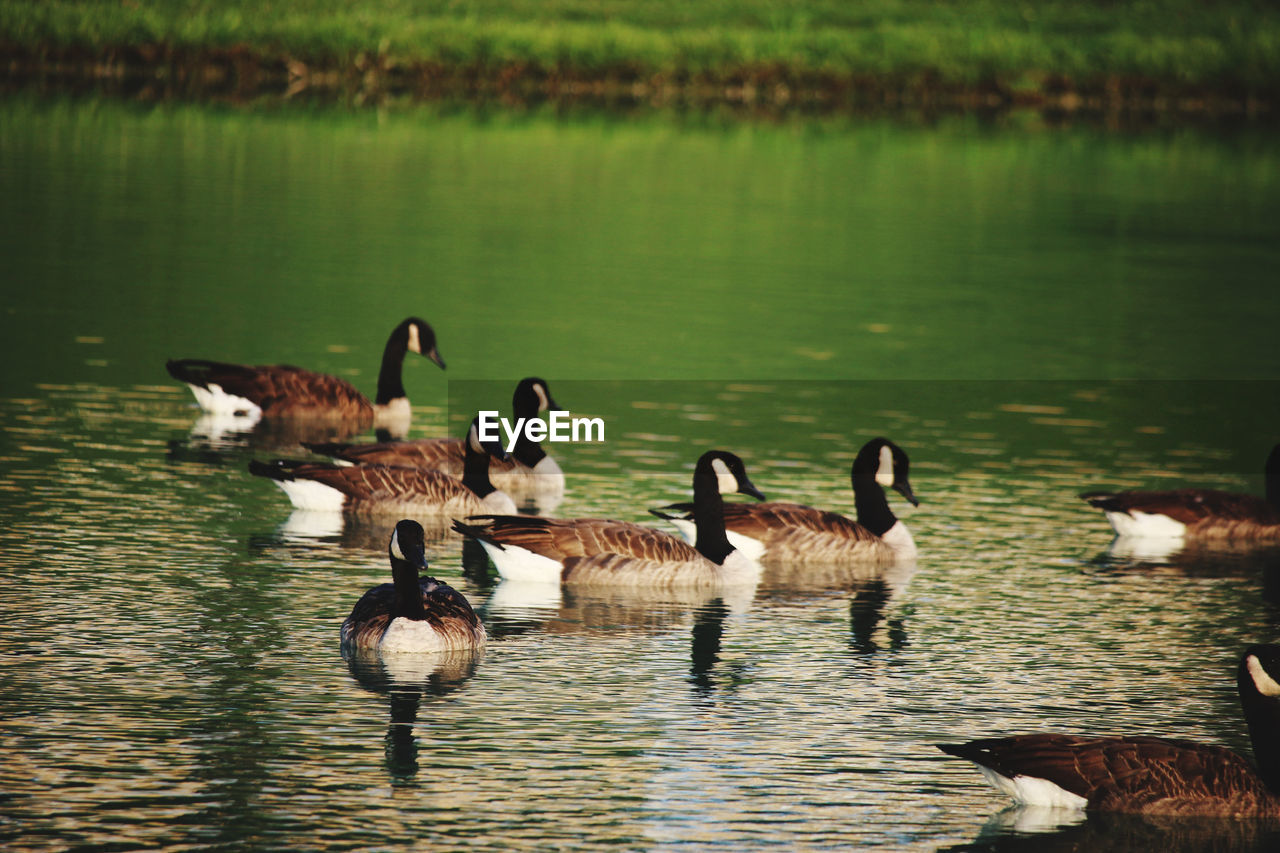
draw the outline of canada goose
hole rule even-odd
[[[891,487],[900,492],[913,506],[919,506],[908,479],[909,460],[905,452],[888,439],[876,438],[863,445],[853,463],[851,474],[857,521],[840,514],[788,502],[726,503],[724,507],[725,526],[731,543],[748,556],[788,562],[865,562],[888,563],[916,556],[916,547],[910,532],[891,510],[882,487]],[[658,517],[671,521],[688,540],[692,537],[691,504],[679,503],[649,511]]]
[[[1087,492],[1079,496],[1090,505],[1103,510],[1118,536],[1140,538],[1176,538],[1199,540],[1243,540],[1280,541],[1280,443],[1272,449],[1265,465],[1265,499],[1250,495],[1207,489],[1188,489],[1164,491]]]
[[[286,365],[252,366],[193,359],[169,360],[165,366],[172,377],[189,385],[200,407],[213,414],[274,418],[325,418],[359,421],[362,426],[407,424],[410,414],[409,404],[402,380],[402,367],[405,354],[410,351],[426,356],[443,369],[445,364],[438,351],[434,331],[424,320],[408,317],[393,330],[384,348],[375,401],[371,403],[353,386],[343,379]]]
[[[460,480],[438,471],[374,464],[352,466],[282,460],[266,463],[251,461],[249,467],[251,473],[273,479],[297,509],[339,511],[370,514],[388,513],[434,515],[458,518],[485,512],[515,512],[515,505],[509,496],[493,487],[488,477],[488,455],[506,455],[499,443],[479,441],[477,417],[469,428],[466,443],[467,450],[464,477]]]
[[[479,516],[466,523],[455,521],[453,529],[480,542],[504,579],[586,585],[607,585],[645,587],[710,586],[757,582],[761,569],[759,565],[733,549],[726,537],[723,520],[721,490],[731,490],[763,499],[763,495],[750,483],[740,457],[724,451],[708,451],[698,460],[693,476],[694,510],[698,534],[694,546],[666,533],[639,524],[599,519],[560,520],[525,516]]]
[[[1023,804],[1153,814],[1247,817],[1280,816],[1280,645],[1257,645],[1245,650],[1238,669],[1237,684],[1258,767],[1225,747],[1154,737],[1112,737],[1096,738],[1051,734],[1035,734],[939,745],[941,751],[975,762],[986,778],[999,789]]]
[[[423,527],[415,521],[405,519],[396,524],[388,546],[393,582],[372,587],[362,595],[341,627],[341,644],[344,652],[375,649],[383,653],[418,653],[482,647],[487,639],[485,629],[465,597],[449,586],[429,577],[419,577],[419,570],[427,570]]]
[[[360,464],[372,462],[437,470],[459,477],[463,470],[464,440],[455,438],[434,438],[407,441],[370,443],[306,443],[306,447],[313,452],[347,462]],[[529,439],[521,429],[508,459],[489,458],[490,476],[495,486],[507,493],[518,493],[528,486],[563,489],[564,475],[554,458],[547,455],[540,443]],[[524,378],[517,386],[512,396],[512,408],[515,419],[535,419],[541,411],[560,409],[550,394],[546,381],[536,377]]]

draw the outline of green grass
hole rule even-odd
[[[337,0],[258,2],[251,0],[114,0],[105,3],[86,0],[0,0],[0,48],[25,57],[107,57],[156,46],[179,58],[235,49],[267,62],[289,60],[338,71],[356,66],[403,72],[423,68],[462,70],[481,80],[514,69],[522,76],[667,81],[750,79],[794,83],[882,82],[885,87],[922,85],[953,89],[992,86],[1014,93],[1052,87],[1098,89],[1137,81],[1171,93],[1198,92],[1269,98],[1280,89],[1280,11],[1266,2],[1173,0],[1161,2],[1023,2],[927,0],[507,0],[390,0],[366,4]]]

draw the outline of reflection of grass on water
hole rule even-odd
[[[445,76],[479,85],[605,83],[667,87],[742,85],[799,90],[983,90],[1015,98],[1069,90],[1123,98],[1126,94],[1191,93],[1270,98],[1280,75],[1280,13],[1268,4],[1237,0],[1208,4],[1199,1],[1010,3],[999,0],[805,0],[702,0],[391,0],[364,4],[341,0],[297,0],[269,3],[247,0],[152,0],[148,2],[26,2],[0,0],[0,50],[31,63],[99,60],[178,65],[235,50],[237,62],[286,69],[406,78]]]

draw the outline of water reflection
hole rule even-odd
[[[420,748],[414,730],[422,702],[447,696],[462,688],[474,674],[484,654],[483,650],[456,650],[427,654],[405,654],[383,655],[372,649],[354,649],[345,654],[350,674],[363,689],[388,697],[390,720],[384,742],[386,768],[394,783],[406,784],[415,777],[419,769],[418,759]]]

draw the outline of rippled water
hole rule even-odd
[[[1233,661],[1243,644],[1275,636],[1277,612],[1265,595],[1276,554],[1219,552],[1146,560],[1108,553],[1108,526],[1073,496],[1091,484],[1183,479],[1256,490],[1246,461],[1178,434],[1166,455],[1100,443],[1124,396],[1108,385],[904,386],[898,398],[966,400],[870,416],[910,452],[920,509],[897,506],[921,545],[919,563],[875,572],[772,567],[757,590],[717,595],[537,594],[497,584],[456,538],[431,543],[433,568],[475,603],[495,639],[482,655],[386,669],[376,661],[345,663],[338,652],[338,625],[362,589],[385,580],[387,525],[292,514],[282,493],[244,470],[253,448],[212,447],[188,433],[196,413],[178,388],[50,387],[4,404],[6,481],[4,683],[4,829],[11,849],[87,846],[523,846],[930,847],[1022,837],[1014,827],[1065,824],[1034,842],[1093,845],[1120,837],[1178,847],[1211,841],[1233,849],[1267,842],[1263,828],[1194,823],[1169,826],[1011,812],[968,765],[943,758],[932,743],[1025,729],[1161,733],[1248,747],[1233,690]],[[672,396],[716,398],[706,411],[666,415],[669,435],[651,431],[662,418],[648,383],[561,383],[556,396],[604,413],[619,436],[607,445],[556,447],[571,484],[559,514],[643,518],[643,509],[685,494],[694,450],[674,439],[682,423],[694,434],[740,430],[754,481],[770,495],[850,510],[846,468],[866,429],[831,427],[825,414],[868,390],[867,383],[739,386],[679,382]],[[422,432],[445,429],[443,410],[419,409]],[[795,437],[794,447],[775,452],[767,438],[780,427]],[[801,400],[821,416],[808,425],[791,422]]]
[[[1241,648],[1278,635],[1275,549],[1148,554],[1109,550],[1109,526],[1075,496],[1087,488],[1197,484],[1260,492],[1262,460],[1278,436],[1277,155],[1269,136],[1249,131],[1107,134],[1088,128],[839,122],[730,124],[690,116],[640,117],[155,106],[16,97],[0,101],[0,247],[6,281],[0,396],[0,845],[13,850],[162,848],[815,848],[1270,849],[1276,829],[1256,822],[1172,821],[1020,812],[934,743],[1026,730],[1157,733],[1249,748],[1232,677]],[[861,442],[886,434],[908,451],[919,509],[893,501],[921,547],[917,564],[873,572],[772,566],[757,589],[716,596],[536,592],[497,584],[482,557],[453,537],[429,543],[433,570],[476,604],[494,640],[482,655],[392,666],[340,657],[337,628],[363,590],[386,579],[389,523],[292,513],[282,492],[247,473],[248,460],[298,453],[286,434],[220,435],[162,370],[169,356],[293,362],[346,376],[367,392],[389,326],[411,312],[434,323],[449,370],[407,362],[416,436],[458,434],[479,404],[505,409],[515,379],[543,374],[562,406],[606,421],[606,442],[555,447],[569,484],[558,513],[653,521],[644,509],[686,497],[695,457],[716,445],[737,451],[767,495],[852,512],[847,470]]]

